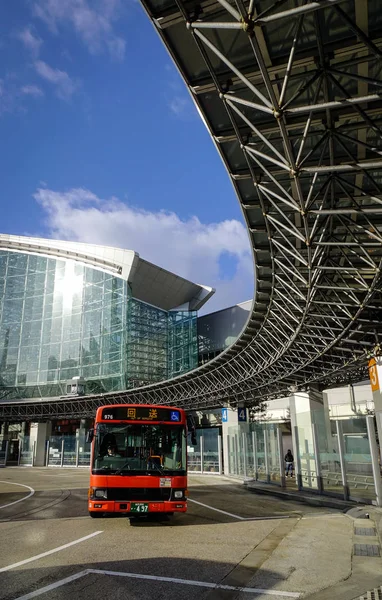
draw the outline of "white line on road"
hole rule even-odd
[[[299,515],[286,515],[263,517],[247,517],[247,518],[239,516],[211,506],[192,499],[188,498],[188,502],[192,502],[199,505],[209,509],[226,515],[242,521],[270,520],[284,519],[291,518],[299,518]]]
[[[337,514],[339,515],[334,515],[330,513],[325,515],[318,515],[314,513],[305,513],[305,515],[301,518],[306,519],[339,519],[337,518],[346,519],[348,515]]]
[[[51,591],[75,580],[83,577],[89,574],[89,570],[84,570],[78,573],[71,576],[65,578],[54,583],[41,588],[35,591],[22,596],[15,600],[29,600],[33,598],[37,597],[47,592]]]
[[[239,520],[245,520],[245,518],[225,511],[200,502],[189,498],[188,501],[199,505],[209,509],[226,515],[235,518]]]
[[[90,574],[100,575],[115,576],[146,580],[156,581],[214,589],[219,589],[244,593],[261,594],[283,598],[299,598],[301,594],[296,592],[290,592],[274,590],[242,587],[238,586],[232,586],[194,580],[190,580],[142,574],[93,569],[87,569],[61,580],[18,598],[15,600],[30,600],[45,593],[62,586],[75,580]]]
[[[3,505],[0,506],[0,509],[2,509],[23,501],[27,499],[32,496],[35,492],[35,491],[32,487],[23,484],[6,481],[0,481],[0,483],[3,483],[13,485],[17,485],[23,487],[24,487],[30,490],[30,493],[26,496],[25,497],[10,503]]]
[[[101,531],[96,531],[96,532],[78,539],[66,544],[48,551],[40,554],[7,566],[0,569],[0,573],[5,572],[23,565],[40,559],[49,555],[53,554],[70,547],[74,545],[78,544],[91,538],[103,532]]]

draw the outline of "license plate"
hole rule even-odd
[[[149,505],[146,503],[136,503],[132,502],[130,506],[130,511],[133,512],[141,513],[145,513],[149,512]]]

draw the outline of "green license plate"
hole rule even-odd
[[[130,506],[130,510],[131,512],[142,513],[148,513],[149,511],[149,505],[146,503],[136,503],[132,502]]]

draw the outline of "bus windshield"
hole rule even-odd
[[[146,425],[140,424],[128,424],[124,423],[116,424],[108,423],[97,425],[95,438],[94,453],[92,469],[93,473],[133,475],[143,474],[158,475],[181,475],[186,473],[186,434],[185,427],[177,425],[155,424]]]

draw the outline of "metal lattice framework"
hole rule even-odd
[[[142,0],[147,12],[176,63],[222,157],[240,201],[253,247],[256,288],[252,314],[240,339],[224,353],[206,365],[175,380],[119,393],[54,404],[26,403],[1,408],[0,416],[54,414],[91,414],[100,403],[127,401],[176,404],[191,408],[218,406],[228,400],[252,405],[263,399],[287,394],[291,387],[301,388],[315,382],[328,386],[365,378],[367,358],[378,351],[381,338],[382,292],[382,19],[379,0],[206,0],[201,2],[176,0]],[[210,199],[218,211],[217,198]]]

